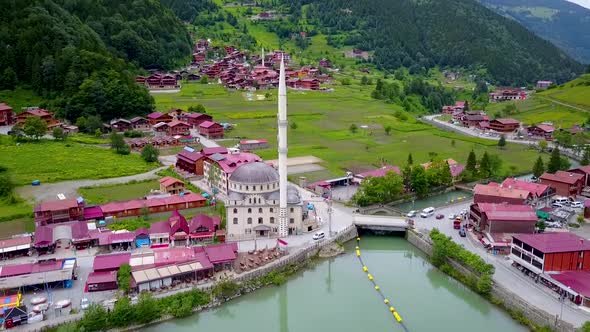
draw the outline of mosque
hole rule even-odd
[[[309,218],[307,204],[302,200],[298,189],[287,182],[287,121],[286,88],[284,64],[281,60],[278,100],[279,107],[278,118],[278,149],[279,155],[278,170],[272,166],[261,161],[244,164],[238,167],[231,175],[228,180],[228,201],[226,205],[226,213],[227,235],[229,240],[236,239],[277,236],[282,237],[311,231],[318,227],[315,218]]]

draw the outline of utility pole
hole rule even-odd
[[[328,214],[329,230],[329,236],[331,239],[332,235],[332,212],[333,214],[332,202],[331,195],[330,197],[327,201],[328,208],[327,209]]]

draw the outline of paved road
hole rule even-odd
[[[467,249],[479,255],[489,263],[494,265],[496,270],[493,279],[498,283],[521,296],[533,305],[554,315],[560,315],[563,303],[563,320],[579,326],[590,319],[590,313],[579,308],[569,301],[560,302],[557,295],[546,287],[540,284],[536,284],[531,278],[524,275],[518,270],[511,266],[512,261],[506,259],[506,256],[500,256],[489,254],[477,240],[473,238],[463,238],[458,235],[458,231],[453,229],[452,222],[446,218],[452,214],[457,214],[463,209],[468,209],[470,203],[468,202],[447,207],[436,210],[435,215],[441,213],[445,215],[445,218],[441,220],[436,220],[434,216],[427,218],[415,218],[415,228],[429,230],[435,227],[452,238],[456,242],[463,245]]]
[[[43,184],[39,186],[25,186],[17,188],[17,193],[23,198],[34,201],[55,200],[57,199],[57,194],[62,193],[68,198],[76,197],[78,188],[88,186],[124,183],[134,180],[138,181],[157,178],[156,173],[165,168],[164,166],[145,173],[122,177],[92,180],[75,180]]]

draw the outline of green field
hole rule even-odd
[[[394,112],[401,110],[400,106],[375,100],[370,97],[371,87],[357,85],[355,81],[351,86],[336,85],[334,92],[298,91],[288,90],[289,122],[298,124],[296,130],[289,129],[289,157],[311,155],[326,161],[323,165],[329,170],[308,175],[312,178],[341,175],[347,170],[367,169],[378,166],[382,160],[403,166],[410,151],[415,161],[426,162],[429,158],[429,153],[435,152],[441,157],[452,158],[465,163],[469,150],[474,149],[479,156],[485,151],[501,155],[504,161],[504,171],[521,173],[529,171],[538,154],[520,145],[509,144],[505,150],[499,150],[493,141],[448,133],[416,121],[410,115],[408,120],[402,121],[394,116]],[[244,92],[228,92],[218,85],[185,84],[181,93],[154,95],[158,110],[165,110],[175,107],[185,108],[196,103],[202,103],[217,121],[235,123],[235,129],[227,133],[226,138],[243,137],[254,139],[261,138],[269,140],[270,149],[257,152],[265,159],[276,159],[276,95],[269,101],[246,101]],[[353,135],[349,129],[354,122],[360,129]],[[383,128],[389,124],[393,129],[390,135],[386,135]]]
[[[68,142],[41,141],[16,144],[9,138],[5,136],[0,136],[0,164],[8,168],[12,175],[16,184],[21,185],[29,184],[33,180],[39,180],[43,182],[57,182],[66,180],[87,179],[97,179],[124,176],[146,172],[158,166],[154,163],[150,164],[143,161],[139,155],[133,154],[125,156],[116,154],[109,149]]]
[[[35,94],[32,90],[27,90],[22,88],[18,88],[13,91],[11,90],[0,90],[0,103],[5,103],[12,107],[16,113],[20,113],[21,109],[26,107],[37,106],[41,106],[45,101],[43,98]]]
[[[149,194],[151,189],[159,189],[159,184],[158,180],[150,180],[146,181],[133,182],[122,184],[106,185],[90,187],[85,187],[79,188],[78,192],[89,204],[100,204],[112,201],[120,201],[141,198]]]
[[[559,101],[563,102],[586,109],[590,112],[590,74],[586,74],[572,81],[559,86],[558,87],[541,92],[540,95],[555,99]]]
[[[541,96],[532,95],[528,100],[513,103],[518,109],[518,113],[507,116],[521,121],[526,125],[530,125],[539,124],[543,122],[552,122],[558,128],[570,128],[576,124],[583,124],[587,119],[590,113],[570,108],[553,102]],[[506,107],[510,103],[494,103],[487,106],[486,111],[491,115],[500,110]]]
[[[10,204],[4,200],[0,200],[0,223],[6,221],[13,219],[25,217],[31,215],[33,210],[31,206],[24,201],[20,201],[14,204]]]

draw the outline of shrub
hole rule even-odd
[[[129,293],[130,288],[131,276],[131,269],[129,264],[122,264],[119,269],[117,275],[118,288],[126,294]]]
[[[102,306],[93,302],[85,312],[80,324],[81,329],[88,332],[93,331],[104,331],[108,329],[108,314],[103,306]]]
[[[227,281],[222,281],[217,284],[212,290],[212,294],[217,297],[221,297],[225,299],[229,298],[237,294],[240,288],[238,284],[232,281],[228,281],[226,280]]]

